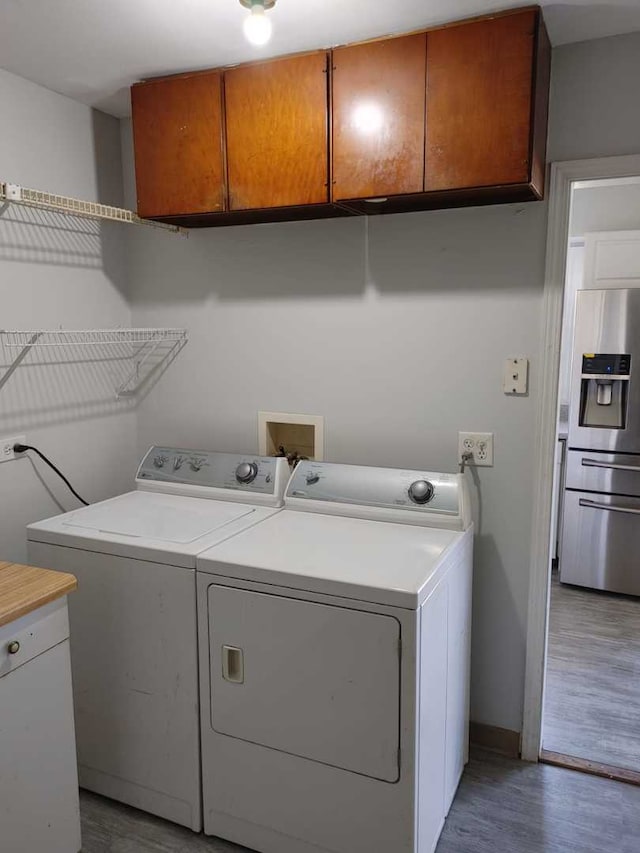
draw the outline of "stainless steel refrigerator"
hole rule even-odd
[[[640,596],[640,289],[579,290],[577,297],[572,363],[567,462],[560,558],[560,582]]]

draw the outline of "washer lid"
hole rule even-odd
[[[242,532],[281,510],[275,508],[143,491],[136,491],[115,497],[94,505],[27,525],[28,541],[82,549],[89,551],[162,563],[187,568],[194,568],[197,554]]]
[[[251,514],[256,510],[249,506],[218,501],[206,502],[198,499],[182,498],[179,503],[172,497],[161,494],[133,492],[103,503],[90,506],[68,514],[62,524],[63,528],[75,529],[79,528],[90,531],[178,544],[190,543],[234,521]]]

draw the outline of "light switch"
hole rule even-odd
[[[514,395],[526,395],[528,392],[528,376],[529,362],[527,358],[519,357],[506,360],[503,381],[503,390],[505,394]]]

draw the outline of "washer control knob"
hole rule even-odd
[[[163,455],[156,455],[153,460],[153,463],[155,467],[160,468],[164,467],[165,463],[168,459]]]
[[[252,482],[256,478],[258,471],[258,467],[256,463],[251,463],[245,462],[237,466],[235,474],[238,482],[247,484]]]
[[[8,643],[7,649],[8,653],[12,655],[17,653],[20,649],[20,645],[19,641],[15,640]]]
[[[434,494],[434,488],[432,483],[426,480],[417,480],[411,484],[408,490],[409,497],[414,503],[422,505],[428,503],[432,498]]]
[[[309,486],[315,484],[319,482],[320,477],[318,473],[311,471],[306,476],[306,482]]]

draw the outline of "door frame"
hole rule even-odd
[[[548,227],[540,345],[540,388],[536,424],[534,463],[534,489],[526,650],[525,683],[521,753],[524,760],[538,762],[541,745],[543,700],[545,676],[551,548],[551,512],[554,471],[554,452],[556,439],[561,333],[572,184],[577,181],[640,176],[640,154],[624,156],[552,163],[550,171]]]

